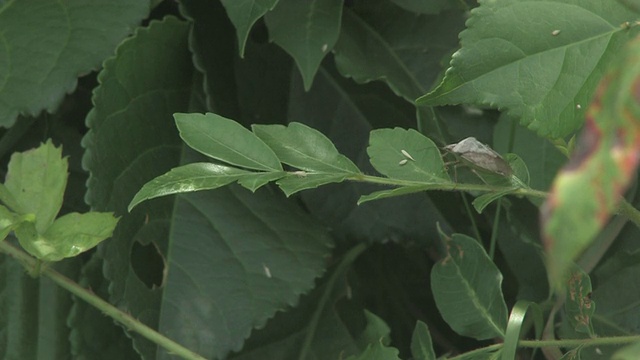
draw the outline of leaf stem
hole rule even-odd
[[[629,220],[633,222],[634,224],[640,228],[640,211],[630,204],[626,199],[622,199],[619,205],[618,210],[618,214],[625,216]]]
[[[305,336],[298,359],[305,360],[308,358],[308,353],[311,349],[311,345],[315,337],[315,333],[319,323],[322,314],[326,305],[330,298],[335,286],[335,284],[339,277],[343,275],[344,271],[357,259],[360,254],[366,250],[367,245],[363,243],[360,243],[348,251],[335,269],[326,284],[326,289],[321,296],[316,309],[309,323],[308,330]]]
[[[426,182],[379,177],[375,176],[360,174],[355,174],[348,177],[347,179],[352,181],[365,182],[383,185],[402,187],[421,187],[427,190],[460,191],[471,191],[494,192],[512,190],[511,194],[519,196],[526,196],[545,199],[548,195],[546,192],[532,189],[531,188],[495,186],[484,184],[469,184],[449,182]]]
[[[193,360],[205,360],[205,358],[166,337],[134,318],[130,315],[125,313],[75,282],[54,270],[50,267],[42,267],[41,274],[49,278],[54,282],[71,293],[87,302],[126,327],[127,329],[138,333],[153,342],[164,348],[170,354],[179,356],[184,359]],[[35,270],[38,265],[38,261],[23,251],[13,246],[6,240],[0,242],[0,251],[5,253],[19,261],[30,273]]]

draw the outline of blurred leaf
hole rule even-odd
[[[371,163],[378,172],[390,178],[421,182],[445,183],[450,182],[439,150],[431,140],[412,129],[407,130],[399,128],[393,129],[383,129],[373,130],[370,134],[370,143],[367,149]]]
[[[507,324],[507,308],[501,291],[502,276],[500,272],[477,241],[467,236],[455,233],[450,239],[444,239],[447,251],[446,256],[435,265],[431,273],[431,284],[434,297],[438,308],[442,316],[452,329],[461,335],[481,340],[497,337],[504,337]]]
[[[0,183],[0,201],[4,204],[10,209],[15,212],[21,213],[25,212],[18,203],[18,202],[14,196],[11,192],[5,185]]]
[[[358,199],[358,205],[370,202],[371,201],[400,196],[422,192],[432,189],[434,187],[426,185],[424,186],[416,185],[418,186],[405,186],[397,188],[386,190],[376,191],[369,194],[363,195]]]
[[[12,212],[5,207],[0,204],[0,241],[4,240],[13,228],[13,227],[17,220],[16,218],[16,214]]]
[[[494,192],[489,192],[481,195],[474,199],[472,203],[473,206],[478,213],[482,213],[487,206],[493,202],[513,192],[513,188]]]
[[[626,6],[633,11],[637,12],[636,13],[640,12],[640,1],[638,0],[618,0],[618,2],[619,2]]]
[[[635,360],[640,352],[640,342],[629,345],[619,350],[615,353],[611,359],[614,360]]]
[[[212,113],[202,114],[178,114],[174,115],[181,137],[190,147],[207,156],[230,164],[245,168],[266,171],[283,171],[280,162],[272,150],[261,140],[237,122]]]
[[[42,235],[53,222],[61,208],[68,175],[68,162],[66,158],[62,158],[62,148],[56,148],[50,140],[37,148],[21,153],[14,153],[9,164],[5,185],[19,205],[20,210],[27,214],[35,214],[35,227]]]
[[[417,100],[418,104],[431,106],[464,103],[470,103],[504,109],[521,123],[543,136],[556,138],[568,135],[581,126],[585,113],[581,108],[588,104],[608,62],[618,55],[626,41],[638,34],[638,27],[628,28],[619,26],[627,21],[634,21],[636,16],[615,2],[608,2],[605,10],[600,0],[556,0],[548,2],[538,1],[500,0],[491,2],[485,2],[471,12],[472,16],[467,23],[468,28],[460,34],[462,48],[454,55],[444,80],[435,90]],[[543,23],[536,19],[546,19]],[[585,58],[586,53],[593,55]]]
[[[635,305],[640,294],[640,289],[635,280],[640,274],[640,267],[637,263],[619,270],[609,278],[603,280],[594,290],[591,296],[592,301],[597,304],[592,320],[595,333],[602,337],[626,334],[635,332],[640,326],[640,314],[636,310]]]
[[[96,0],[89,7],[83,0],[70,0],[62,2],[52,2],[48,0],[12,1],[5,4],[0,10],[0,31],[3,35],[3,40],[0,46],[0,108],[0,126],[7,127],[12,125],[19,114],[36,116],[42,111],[54,112],[62,101],[66,93],[72,92],[77,84],[77,77],[87,73],[100,65],[103,60],[112,53],[116,45],[149,13],[149,2],[145,0],[132,2],[125,0]]]
[[[245,48],[249,33],[256,21],[277,5],[279,0],[220,0],[227,12],[229,18],[236,28],[238,41],[238,45],[240,56],[244,57]]]
[[[364,83],[376,80],[382,80],[397,94],[413,104],[414,100],[428,90],[441,70],[440,61],[444,55],[457,46],[457,31],[463,29],[464,19],[461,12],[452,12],[436,16],[418,15],[401,9],[386,2],[364,2],[358,13],[345,10],[339,39],[334,49],[336,66],[344,76],[353,78],[357,83]]]
[[[338,152],[334,144],[320,132],[303,124],[292,122],[288,126],[276,125],[252,125],[253,132],[273,150],[280,161],[286,164],[309,172],[342,173],[352,174],[361,172],[357,166],[346,157]]]
[[[565,305],[565,309],[567,316],[575,331],[589,335],[591,337],[596,337],[592,325],[592,319],[596,309],[596,303],[591,298],[592,289],[589,275],[576,266],[572,271],[569,279]]]
[[[270,39],[281,47],[293,57],[304,80],[305,90],[309,89],[322,60],[333,48],[339,37],[343,4],[343,0],[309,0],[305,1],[293,0],[280,0],[274,10],[265,15],[265,22],[269,31]]]
[[[640,113],[635,91],[636,83],[640,73],[640,64],[637,60],[637,55],[640,51],[640,40],[633,40],[618,56],[610,71],[602,81],[595,98],[588,110],[586,124],[570,162],[564,167],[555,180],[551,193],[542,209],[543,238],[548,256],[548,268],[550,281],[556,290],[561,289],[573,260],[588,247],[605,224],[616,207],[628,184],[635,176],[640,148]]]
[[[411,353],[414,360],[436,360],[436,356],[434,351],[432,342],[430,334],[427,326],[423,321],[418,320],[415,327],[412,338],[411,343]]]

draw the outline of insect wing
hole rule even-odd
[[[478,141],[473,137],[469,137],[457,143],[445,146],[445,150],[449,151],[456,154],[474,166],[478,167],[487,171],[499,174],[504,176],[508,176],[512,174],[512,170],[507,162],[495,151],[486,145]]]

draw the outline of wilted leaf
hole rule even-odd
[[[640,80],[640,63],[638,56],[640,52],[640,40],[635,40],[628,45],[618,57],[610,72],[605,76],[587,113],[587,121],[571,160],[558,175],[554,182],[551,193],[542,209],[542,220],[544,241],[549,260],[547,265],[551,282],[556,291],[562,288],[572,261],[590,245],[597,233],[602,228],[617,205],[630,180],[634,177],[640,154],[640,113],[638,88]]]
[[[636,21],[636,15],[616,2],[608,2],[605,8],[601,0],[559,0],[549,1],[527,0],[499,0],[481,2],[479,7],[473,9],[465,31],[460,34],[462,48],[454,55],[444,80],[434,91],[418,99],[416,103],[432,106],[465,103],[471,103],[505,110],[522,124],[544,136],[557,138],[568,135],[583,124],[584,110],[595,90],[597,79],[604,73],[606,65],[619,54],[626,41],[638,34],[638,27],[629,28],[621,26],[625,21]]]
[[[592,289],[590,277],[580,269],[576,267],[571,273],[568,284],[567,297],[565,304],[565,310],[567,314],[569,322],[572,324],[575,331],[580,333],[584,333],[592,337],[596,337],[592,325],[592,319],[596,310],[596,303],[591,298]]]

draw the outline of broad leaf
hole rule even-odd
[[[178,135],[172,113],[187,111],[192,87],[193,67],[187,45],[189,25],[174,18],[167,18],[161,22],[152,21],[148,28],[140,28],[134,36],[120,45],[114,58],[107,60],[98,77],[100,84],[94,91],[94,107],[85,121],[90,129],[82,141],[86,149],[82,165],[90,172],[86,200],[95,210],[112,211],[122,216],[111,240],[100,245],[99,251],[104,260],[104,276],[110,282],[109,301],[151,327],[158,327],[161,295],[139,271],[141,269],[151,272],[160,279],[157,283],[162,283],[162,257],[166,256],[173,205],[173,199],[167,197],[139,205],[131,214],[127,214],[127,206],[135,194],[145,183],[177,166],[184,146]],[[138,352],[146,358],[155,358],[157,346],[134,334],[130,334]],[[147,265],[154,254],[159,260],[159,269]],[[145,245],[154,251],[142,254],[135,250]]]
[[[619,350],[613,355],[611,359],[614,360],[633,360],[637,357],[640,352],[640,342],[638,342],[631,345],[629,345]]]
[[[277,5],[279,0],[221,0],[222,5],[226,8],[227,14],[237,31],[238,46],[241,57],[244,56],[245,48],[249,33],[252,27],[258,19],[271,10]]]
[[[0,126],[7,127],[13,124],[19,114],[37,115],[44,110],[52,112],[59,106],[66,94],[73,91],[77,84],[77,77],[85,74],[97,67],[105,58],[111,54],[116,46],[149,12],[149,2],[145,0],[132,2],[125,0],[95,0],[88,6],[84,0],[72,0],[61,2],[54,2],[47,0],[33,0],[31,1],[11,1],[0,8],[0,33],[3,39],[0,46]]]
[[[605,76],[587,113],[587,122],[569,163],[564,167],[555,180],[550,194],[542,209],[543,236],[548,257],[548,268],[550,280],[556,290],[561,289],[573,260],[588,247],[605,224],[616,207],[628,184],[635,176],[639,158],[637,155],[640,150],[640,109],[635,89],[640,73],[640,65],[637,60],[637,55],[640,50],[640,40],[633,40],[618,57],[612,70]]]
[[[452,9],[460,6],[460,4],[453,1],[447,0],[432,0],[428,1],[420,0],[390,0],[395,4],[407,10],[418,13],[425,14],[437,14],[445,10]]]
[[[481,340],[496,337],[504,337],[507,324],[507,309],[501,290],[502,276],[500,272],[477,241],[467,236],[455,233],[450,239],[444,239],[447,252],[444,258],[435,265],[431,273],[431,285],[436,304],[442,316],[452,329],[461,335],[475,338]]]
[[[6,188],[11,192],[21,211],[35,215],[35,227],[39,233],[44,233],[54,220],[61,208],[68,175],[68,162],[66,158],[62,158],[62,148],[56,148],[50,140],[39,147],[23,153],[16,153],[12,155],[5,183]]]
[[[421,321],[417,321],[416,325],[413,332],[411,343],[411,353],[414,360],[435,360],[436,358],[430,334],[427,325]]]
[[[262,141],[252,133],[237,122],[212,113],[205,114],[175,114],[176,124],[184,141],[195,150],[207,156],[230,164],[245,168],[266,171],[283,171],[280,162],[272,150]]]
[[[288,126],[276,125],[256,125],[252,127],[254,133],[274,151],[280,161],[286,164],[305,171],[334,174],[353,174],[361,172],[352,161],[339,153],[331,141],[320,132],[303,124],[292,122]]]
[[[338,39],[343,7],[343,0],[312,0],[308,1],[290,0],[280,0],[277,7],[265,16],[265,20],[269,33],[270,39],[281,47],[293,57],[304,80],[305,90],[309,89],[322,60],[333,48]]]
[[[358,84],[378,80],[385,81],[392,91],[413,104],[415,98],[423,94],[429,89],[441,70],[440,62],[444,55],[457,45],[457,30],[463,28],[464,20],[462,12],[452,12],[436,16],[420,15],[403,10],[392,4],[384,2],[359,2],[363,5],[360,12],[344,11],[340,37],[334,49],[336,66],[344,76],[353,78]]]
[[[468,28],[460,36],[462,48],[453,56],[450,67],[442,83],[433,91],[417,100],[418,104],[434,106],[463,103],[470,103],[504,109],[521,123],[541,135],[554,138],[566,136],[580,127],[584,120],[586,106],[594,93],[597,81],[603,74],[607,63],[620,52],[625,42],[638,34],[638,27],[630,29],[620,25],[628,21],[635,22],[635,15],[617,2],[607,2],[605,7],[601,0],[500,0],[481,3],[467,23]]]
[[[377,171],[386,176],[391,178],[426,183],[445,183],[450,182],[439,150],[433,142],[413,129],[406,130],[399,128],[393,129],[379,129],[371,132],[369,146],[367,150],[371,163]]]
[[[0,242],[4,240],[13,228],[14,224],[18,221],[16,214],[12,212],[5,207],[0,204]]]

